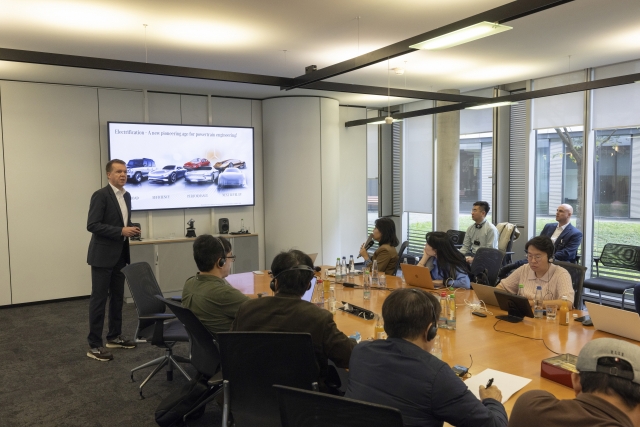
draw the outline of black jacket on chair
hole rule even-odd
[[[106,186],[94,192],[91,198],[88,216],[87,229],[92,235],[88,250],[87,263],[95,267],[113,267],[118,262],[124,246],[126,253],[126,263],[130,263],[129,250],[129,241],[122,236],[122,229],[125,225],[120,206],[111,185],[107,184]],[[131,226],[131,193],[125,192],[124,197],[128,213],[126,220],[126,226]]]

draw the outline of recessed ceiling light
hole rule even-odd
[[[394,68],[393,67],[393,72],[394,71],[396,75],[403,75],[405,71],[404,68],[398,67]]]
[[[512,105],[516,105],[519,103],[517,102],[511,102],[505,101],[507,102],[500,102],[488,104],[486,104],[470,107],[465,108],[468,109],[479,109],[494,108],[504,106]]]
[[[385,118],[379,121],[367,123],[367,124],[376,125],[383,124],[387,124]],[[401,119],[393,119],[393,123],[400,122],[404,121]]]
[[[444,49],[462,44],[506,31],[511,30],[512,27],[484,21],[477,24],[436,37],[410,46],[411,48],[433,50]]]

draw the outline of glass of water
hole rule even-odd
[[[548,304],[550,305],[546,305],[546,310],[547,322],[555,322],[556,318],[557,310],[558,306],[554,304]]]

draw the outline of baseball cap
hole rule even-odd
[[[628,379],[640,385],[640,346],[635,345],[625,341],[611,338],[599,338],[591,341],[583,347],[579,354],[576,367],[579,372],[596,372],[605,373],[610,375]],[[598,365],[598,359],[603,357],[611,357],[626,361],[631,365],[632,371],[621,370],[615,367],[607,367]]]

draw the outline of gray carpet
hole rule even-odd
[[[155,409],[164,397],[180,389],[187,381],[178,371],[174,371],[174,381],[167,381],[164,371],[157,374],[144,388],[145,399],[141,400],[138,393],[138,385],[151,371],[152,367],[137,372],[132,383],[129,377],[130,369],[162,355],[164,351],[143,342],[135,349],[111,349],[115,359],[106,363],[87,358],[88,310],[88,299],[83,299],[0,309],[0,426],[157,426],[154,419]],[[209,403],[202,418],[189,422],[189,426],[221,426],[221,412],[215,403]],[[135,332],[137,317],[134,305],[125,303],[123,311],[123,333],[131,338]],[[175,346],[175,353],[186,357],[188,353],[187,343],[181,343]],[[193,376],[196,370],[187,365],[186,371]]]

